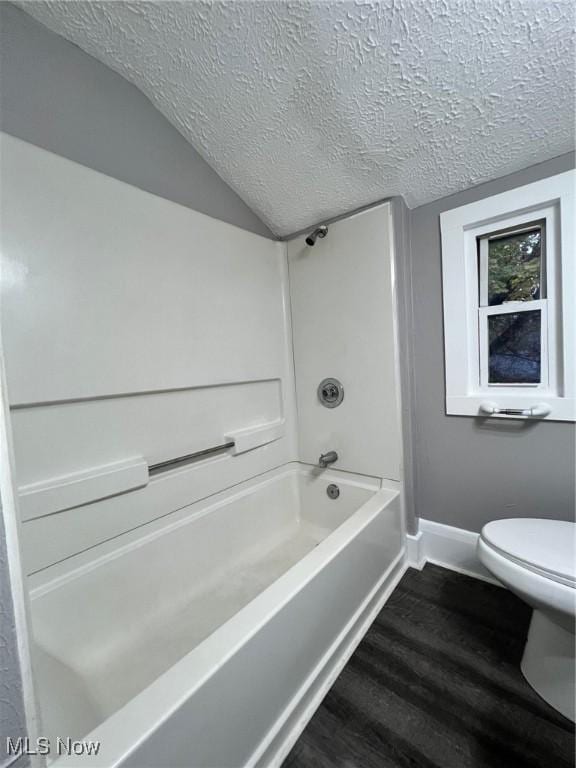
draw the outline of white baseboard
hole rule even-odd
[[[406,558],[409,566],[421,570],[426,562],[424,550],[424,539],[422,530],[418,530],[416,534],[412,535],[408,534],[406,538]]]
[[[476,550],[479,534],[474,532],[426,520],[420,518],[418,534],[407,536],[407,558],[410,566],[421,570],[426,562],[433,563],[454,571],[480,579],[501,586],[480,562],[476,554]]]

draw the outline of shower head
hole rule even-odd
[[[316,242],[317,238],[323,238],[327,235],[328,231],[328,227],[326,225],[322,225],[317,228],[309,235],[305,239],[306,244],[310,246],[314,246]]]

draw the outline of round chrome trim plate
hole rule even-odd
[[[342,383],[337,379],[330,377],[322,380],[319,385],[317,391],[318,398],[323,405],[328,408],[334,408],[340,405],[344,398],[344,389]]]

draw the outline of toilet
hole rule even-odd
[[[478,555],[485,567],[501,582],[533,608],[532,618],[521,664],[522,671],[527,681],[546,702],[572,721],[576,720],[575,701],[575,647],[576,585],[576,523],[542,519],[518,519],[496,520],[483,527],[478,543]]]

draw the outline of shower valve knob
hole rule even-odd
[[[340,405],[344,398],[344,388],[340,381],[334,378],[327,378],[322,380],[318,387],[317,394],[320,401],[326,408],[334,408]]]

